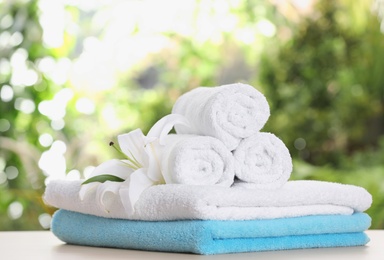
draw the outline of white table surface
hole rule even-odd
[[[321,259],[330,260],[335,259],[340,260],[344,259],[353,260],[377,260],[384,259],[384,230],[370,230],[366,232],[371,240],[366,246],[356,247],[336,248],[309,249],[245,253],[207,256],[188,254],[167,253],[117,249],[103,248],[69,245],[64,243],[58,239],[49,231],[30,231],[0,232],[0,259],[9,260],[29,259],[46,260],[50,259],[59,260],[69,259],[72,260],[80,259],[84,260],[89,259],[93,260],[102,259],[141,259],[174,260],[202,259],[206,260],[213,259],[227,260],[231,259],[235,260],[250,259],[266,259],[270,260],[279,259]]]

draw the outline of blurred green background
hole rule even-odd
[[[384,229],[384,33],[384,1],[348,0],[277,1],[246,0],[226,1],[221,0],[199,1],[96,1],[2,0],[0,7],[0,230],[31,230],[48,229],[53,209],[45,206],[41,198],[46,182],[53,178],[78,178],[92,171],[93,167],[113,156],[108,144],[117,135],[139,127],[146,133],[153,123],[170,112],[172,105],[180,94],[199,86],[213,86],[237,82],[247,82],[265,93],[271,107],[271,116],[263,131],[271,131],[281,138],[289,149],[294,160],[294,169],[291,179],[311,179],[333,181],[364,186],[373,196],[374,202],[368,212],[373,219],[372,228]]]

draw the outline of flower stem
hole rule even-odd
[[[112,140],[109,144],[109,146],[113,147],[116,151],[125,157],[127,157],[121,150],[121,149],[117,147],[113,141]]]
[[[131,156],[135,159],[133,159],[126,154],[118,147],[117,147],[113,141],[112,140],[109,144],[109,146],[113,147],[116,151],[129,161],[132,165],[128,163],[126,163],[129,167],[135,170],[136,170],[143,167],[137,160],[130,151]]]

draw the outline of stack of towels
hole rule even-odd
[[[209,88],[200,87],[181,96],[175,104],[172,113],[185,116],[190,124],[176,125],[176,134],[166,136],[163,149],[159,150],[160,166],[166,184],[150,186],[143,191],[134,206],[134,211],[129,214],[124,209],[124,198],[119,194],[107,198],[108,209],[99,204],[96,190],[90,190],[81,199],[79,195],[83,181],[54,180],[48,183],[44,197],[46,203],[60,209],[53,215],[52,232],[63,241],[72,244],[156,251],[185,252],[200,254],[215,254],[308,248],[362,246],[370,240],[364,232],[370,227],[371,219],[364,211],[371,207],[372,197],[365,189],[351,185],[318,181],[288,181],[292,170],[292,161],[288,150],[282,141],[273,134],[260,132],[270,115],[269,106],[264,96],[252,86],[240,83]]]

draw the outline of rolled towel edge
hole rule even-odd
[[[272,133],[260,132],[252,136],[241,141],[241,142],[234,152],[235,164],[235,176],[243,182],[239,183],[245,187],[263,189],[275,189],[280,187],[289,180],[293,167],[292,160],[288,149],[282,141]]]
[[[227,187],[232,186],[234,179],[234,159],[232,154],[221,141],[215,138],[208,136],[182,135],[169,135],[167,143],[172,143],[168,149],[164,150],[162,165],[162,171],[167,177],[169,183],[196,185],[217,185]]]

